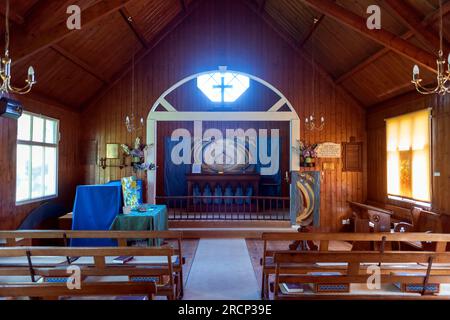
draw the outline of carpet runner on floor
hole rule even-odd
[[[259,299],[259,289],[246,244],[244,239],[201,239],[199,243],[193,264],[188,279],[184,297],[184,300],[248,300]]]

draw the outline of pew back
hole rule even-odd
[[[103,283],[85,283],[79,290],[73,289],[69,289],[65,283],[30,283],[22,284],[12,283],[0,284],[0,296],[9,297],[28,297],[50,299],[56,299],[63,296],[77,297],[82,296],[106,296],[129,295],[137,295],[144,296],[151,301],[158,290],[154,282],[140,283],[106,282]]]
[[[147,279],[143,281],[154,279],[168,279],[165,283],[159,282],[164,288],[162,293],[170,299],[176,298],[173,266],[174,250],[169,247],[91,247],[87,248],[75,247],[5,247],[0,249],[0,276],[30,276],[31,282],[35,282],[37,277],[56,279],[66,279],[71,275],[67,268],[75,266],[79,268],[79,276],[83,279],[90,277],[98,278],[111,277],[115,278],[120,277],[125,277],[124,283],[133,283],[132,279]],[[114,258],[132,256],[133,260],[124,264],[117,263]],[[42,263],[42,259],[59,258],[68,258],[62,259],[58,262],[52,264],[51,262]],[[25,256],[27,264],[20,261],[14,261],[15,257],[23,260]]]
[[[264,242],[264,256],[270,256],[274,253],[268,250],[267,249],[267,243],[271,241],[313,241],[319,244],[319,251],[328,251],[329,247],[330,241],[357,242],[374,242],[384,244],[395,242],[414,241],[419,241],[436,243],[436,251],[441,252],[445,251],[447,243],[450,242],[450,234],[424,233],[293,233],[271,232],[262,234],[262,239]],[[380,246],[381,249],[384,246]]]
[[[119,247],[127,247],[129,239],[163,239],[170,242],[170,247],[173,247],[174,253],[178,257],[174,267],[176,273],[177,291],[177,296],[182,298],[184,289],[183,276],[183,270],[184,258],[182,252],[182,240],[183,236],[182,232],[174,231],[114,231],[110,230],[106,231],[102,230],[98,231],[91,230],[87,231],[69,230],[18,230],[14,231],[0,231],[0,239],[6,239],[6,246],[31,246],[36,240],[43,239],[60,240],[60,246],[68,246],[70,239],[116,239]]]
[[[275,273],[275,266],[273,258],[274,254],[280,250],[270,248],[270,242],[291,241],[297,242],[300,241],[313,241],[318,247],[320,252],[325,252],[329,251],[331,241],[338,241],[355,244],[373,242],[378,248],[380,252],[387,251],[391,248],[394,243],[399,247],[399,243],[407,241],[421,241],[434,243],[434,247],[437,252],[445,252],[447,243],[450,243],[450,234],[403,233],[291,233],[271,232],[262,234],[263,246],[263,254],[261,260],[261,264],[263,268],[262,273],[262,277],[261,298],[269,298],[269,276]],[[309,271],[315,271],[315,267],[311,267]],[[342,268],[333,268],[338,270]]]
[[[413,207],[411,210],[411,216],[413,227],[413,232],[425,232],[442,233],[442,225],[440,217],[440,214],[429,211],[427,211],[417,207]]]
[[[394,213],[392,211],[356,202],[348,201],[349,205],[352,211],[354,218],[354,232],[389,232],[391,229],[391,217]]]
[[[450,264],[450,253],[442,252],[368,252],[364,251],[340,252],[285,251],[274,253],[274,261],[276,266],[275,275],[275,299],[313,298],[309,295],[290,295],[283,293],[280,289],[280,283],[321,284],[334,284],[345,285],[369,283],[373,273],[367,272],[368,265],[379,266],[396,264],[401,265],[413,263],[424,266],[419,272],[409,273],[403,273],[393,272],[381,274],[379,278],[381,284],[422,284],[425,289],[431,283],[450,283],[450,274],[437,271],[433,268],[433,264]],[[327,274],[328,269],[324,269],[322,273],[316,274],[308,274],[310,264],[322,265],[337,264],[346,265],[339,273]],[[331,295],[337,299],[346,297],[355,299],[368,298],[376,293],[367,291],[366,295],[337,294]],[[450,299],[450,293],[446,295],[433,297],[441,299]],[[422,296],[428,292],[424,290],[420,292]],[[397,294],[397,299],[403,296],[401,294]],[[385,296],[377,294],[378,298]],[[316,272],[321,270],[317,268]]]

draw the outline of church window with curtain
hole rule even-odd
[[[425,109],[386,120],[387,150],[387,185],[388,197],[392,199],[406,201],[428,206],[431,200],[430,161],[430,109]]]

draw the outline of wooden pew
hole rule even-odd
[[[16,298],[17,297],[26,297],[41,298],[51,300],[66,296],[76,297],[85,296],[106,296],[129,295],[139,295],[147,297],[151,301],[158,290],[154,282],[140,283],[108,282],[103,283],[84,283],[80,290],[70,290],[65,283],[24,283],[20,284],[14,283],[10,283],[0,284],[0,296]]]
[[[71,275],[67,273],[68,266],[78,266],[84,283],[89,282],[97,277],[126,277],[124,283],[144,283],[153,279],[159,279],[157,288],[158,294],[172,300],[178,297],[174,279],[173,258],[175,251],[169,247],[106,247],[98,248],[92,247],[86,248],[70,247],[6,247],[0,249],[0,264],[4,264],[0,269],[0,276],[30,276],[32,282],[36,282],[36,277],[41,277],[45,279],[54,278],[66,279]],[[80,257],[78,260],[51,265],[36,265],[34,261],[40,257]],[[133,256],[135,261],[131,261],[121,265],[111,263],[112,257]],[[27,263],[10,262],[5,264],[5,258],[21,258],[26,257]],[[167,278],[167,283],[161,280]]]
[[[409,284],[422,284],[426,289],[430,283],[442,284],[450,282],[450,274],[438,271],[432,268],[434,263],[441,263],[446,264],[450,263],[450,253],[444,252],[386,252],[382,253],[374,252],[339,252],[287,251],[274,253],[275,271],[275,282],[274,299],[384,299],[450,299],[450,291],[442,295],[429,294],[424,290],[420,294],[412,293],[393,292],[386,289],[377,292],[369,289],[366,284],[372,273],[362,266],[370,265],[375,266],[387,264],[395,264],[416,263],[424,268],[415,270],[414,275],[390,272],[381,274],[379,283],[392,285],[396,283]],[[315,284],[331,285],[335,284],[355,286],[359,293],[320,293],[308,292],[293,294],[283,292],[280,287],[280,283]],[[345,264],[339,275],[311,275],[309,266],[315,264],[329,264],[332,263]],[[319,268],[314,271],[329,272],[329,269]]]
[[[177,297],[182,299],[184,292],[183,274],[182,265],[186,262],[182,254],[182,240],[183,236],[182,232],[174,231],[84,231],[62,230],[18,230],[16,231],[0,231],[0,239],[5,239],[7,246],[30,245],[36,240],[43,239],[61,240],[61,245],[68,246],[70,239],[113,239],[117,240],[118,246],[126,247],[128,243],[127,239],[159,239],[172,240],[175,242],[174,251],[178,258],[173,267],[176,275],[175,279],[177,290]]]
[[[263,246],[263,254],[260,263],[262,266],[262,277],[261,298],[266,300],[269,296],[269,276],[275,274],[275,264],[273,259],[274,255],[278,250],[270,250],[270,244],[273,242],[298,242],[305,241],[314,242],[318,247],[320,252],[324,252],[329,251],[329,246],[331,241],[339,241],[357,244],[361,242],[371,242],[377,245],[380,253],[386,251],[392,246],[388,245],[393,243],[397,244],[404,241],[422,241],[431,242],[436,244],[435,248],[437,252],[445,252],[446,245],[450,242],[450,234],[403,233],[292,233],[271,232],[262,234]],[[342,268],[335,268],[329,271],[336,271]],[[312,266],[310,271],[314,271],[315,266]],[[286,250],[290,249],[286,246]]]
[[[379,232],[391,232],[391,217],[394,212],[373,206],[355,202],[348,201],[349,205],[352,211],[352,214],[354,218],[354,232],[358,233]],[[364,243],[360,242],[354,249],[357,250],[376,250],[378,249],[373,243],[369,242]]]
[[[413,207],[410,212],[411,216],[411,223],[401,222],[395,225],[394,232],[413,232],[436,233],[443,233],[443,228],[440,214],[425,210],[417,207]],[[427,251],[434,250],[434,245],[426,242],[401,242],[401,249],[416,250],[422,250]]]
[[[352,211],[354,218],[354,232],[361,232],[365,233],[370,232],[390,232],[391,228],[391,217],[394,212],[373,206],[355,202],[348,201],[349,205]]]

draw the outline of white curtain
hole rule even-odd
[[[388,194],[407,198],[411,198],[415,200],[429,202],[431,197],[430,186],[430,110],[426,109],[386,120],[387,148],[387,170]]]

